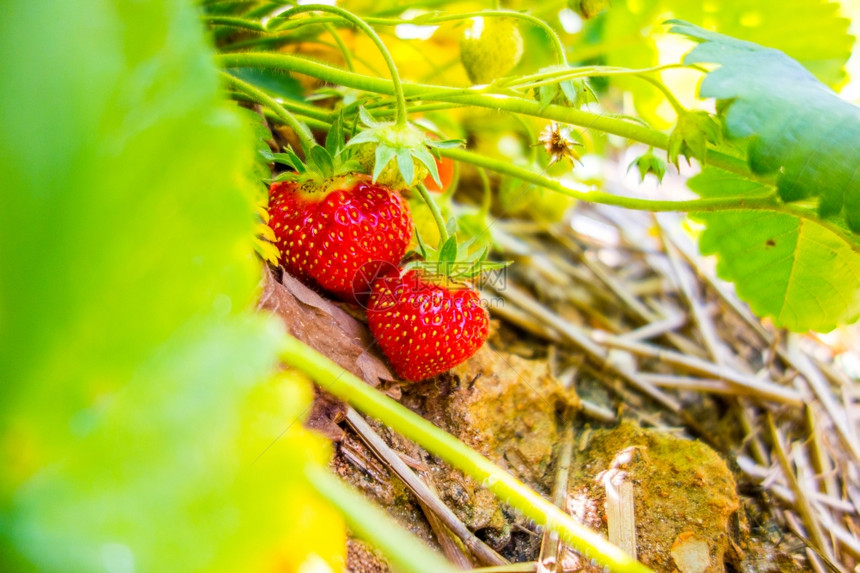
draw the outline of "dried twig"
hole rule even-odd
[[[379,458],[387,466],[404,482],[418,499],[440,518],[441,522],[456,535],[480,562],[490,565],[505,565],[507,561],[474,535],[456,516],[433,492],[427,485],[418,478],[406,464],[384,441],[356,411],[351,408],[347,412],[346,419],[348,423],[368,446]]]

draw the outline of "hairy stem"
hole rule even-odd
[[[436,247],[441,249],[441,246],[445,244],[449,237],[446,225],[439,208],[436,202],[430,195],[423,183],[419,183],[417,186],[418,191],[424,201],[430,210],[439,231],[440,237],[439,245]]]
[[[304,123],[300,121],[273,98],[261,90],[225,72],[220,73],[229,86],[245,94],[255,101],[267,107],[276,114],[278,118],[291,128],[296,133],[300,140],[306,155],[316,143],[310,130]]]
[[[629,121],[585,111],[555,105],[541,106],[539,102],[516,96],[486,93],[482,91],[406,82],[401,85],[405,95],[438,102],[456,103],[493,109],[537,117],[610,133],[660,149],[667,149],[669,136],[661,132]],[[216,56],[218,63],[225,67],[259,67],[277,69],[307,74],[336,84],[370,92],[391,95],[396,93],[392,81],[353,73],[303,58],[284,54],[254,53],[232,53]],[[756,179],[743,159],[709,149],[706,159],[707,163],[752,179]]]
[[[735,197],[728,197],[697,199],[684,201],[643,199],[616,195],[598,191],[579,191],[568,187],[556,180],[528,169],[514,165],[507,161],[490,158],[480,154],[459,149],[439,149],[440,155],[529,182],[574,198],[579,200],[631,209],[654,212],[673,211],[696,212],[708,212],[720,210],[755,209],[781,210],[775,200],[775,193],[764,196],[739,198]]]
[[[348,11],[338,7],[320,4],[298,5],[277,15],[286,19],[298,14],[310,12],[326,12],[337,15],[353,24],[364,32],[372,40],[379,50],[389,70],[391,77],[392,92],[396,99],[397,114],[395,122],[398,127],[405,127],[407,118],[406,111],[406,103],[401,80],[392,56],[376,32],[362,19]]]

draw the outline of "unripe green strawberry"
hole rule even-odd
[[[464,32],[460,40],[461,61],[471,81],[475,84],[486,84],[506,75],[518,64],[523,54],[523,39],[515,20],[511,18],[497,17],[478,17],[472,19],[472,23]]]

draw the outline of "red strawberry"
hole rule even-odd
[[[371,331],[399,376],[408,381],[419,381],[446,371],[474,355],[488,337],[488,312],[481,306],[479,295],[471,288],[461,285],[451,288],[434,283],[418,270],[408,270],[386,274],[373,282],[367,314]]]
[[[370,177],[349,175],[331,178],[323,185],[309,182],[304,184],[288,181],[273,184],[270,189],[269,224],[276,236],[282,264],[290,273],[307,282],[311,279],[324,289],[343,299],[353,301],[356,293],[369,292],[369,282],[384,264],[398,264],[408,248],[413,229],[413,222],[406,202],[397,194],[383,186],[372,184]]]

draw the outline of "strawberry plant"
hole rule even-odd
[[[309,381],[445,460],[595,563],[619,572],[649,569],[469,447],[355,376],[353,372],[256,308],[260,276],[292,275],[313,289],[301,302],[322,312],[316,296],[365,322],[397,378],[414,383],[442,374],[474,356],[489,338],[491,313],[481,304],[480,275],[508,265],[494,248],[504,237],[496,221],[522,215],[525,228],[549,229],[582,203],[636,211],[686,213],[702,254],[715,256],[717,272],[757,314],[781,330],[826,332],[860,319],[860,108],[837,95],[853,40],[832,2],[731,1],[708,7],[670,0],[568,2],[551,10],[512,3],[480,9],[455,2],[301,4],[209,0],[141,3],[107,0],[82,12],[73,2],[14,2],[0,26],[3,208],[0,212],[0,358],[6,382],[0,389],[0,570],[339,570],[344,562],[346,528],[375,541],[401,570],[446,571],[449,566],[328,475],[326,441],[302,428],[314,399]],[[623,169],[662,186],[660,196],[610,187],[603,174],[629,150]],[[665,42],[685,42],[686,54],[666,65]],[[793,405],[802,401],[792,392],[774,393]],[[837,428],[850,444],[850,419]],[[665,72],[687,74],[682,87]]]

